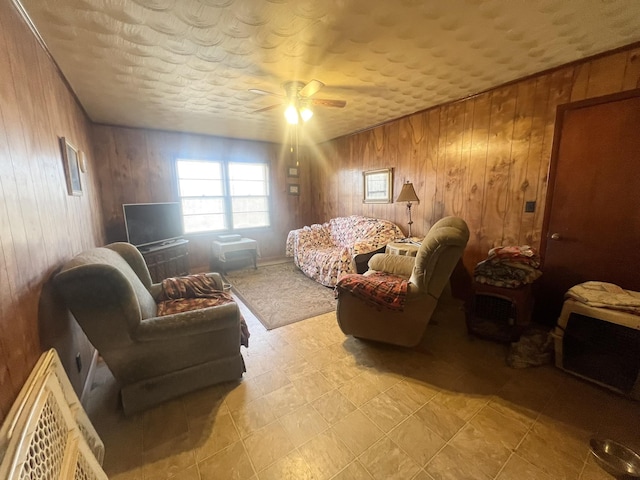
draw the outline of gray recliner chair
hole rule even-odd
[[[386,254],[376,254],[368,261],[369,269],[364,275],[371,275],[376,272],[383,272],[409,280],[407,295],[403,311],[397,311],[374,306],[348,291],[341,289],[338,282],[337,320],[341,329],[345,334],[360,338],[409,347],[417,345],[421,340],[442,292],[463,252],[469,239],[469,230],[463,219],[456,217],[445,217],[434,224],[424,239],[415,257]]]
[[[68,307],[119,383],[125,414],[131,414],[194,390],[224,381],[240,378],[245,370],[240,350],[241,318],[237,304],[233,303],[158,317],[156,301],[162,290],[160,284],[153,284],[143,257],[135,247],[127,243],[116,243],[86,251],[71,259],[54,278],[55,285],[64,298]],[[222,291],[222,278],[217,274],[211,274],[219,285]]]

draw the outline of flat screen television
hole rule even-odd
[[[124,204],[123,207],[127,239],[128,242],[138,247],[164,243],[168,243],[183,236],[183,226],[181,208],[180,203],[146,203],[144,204]]]

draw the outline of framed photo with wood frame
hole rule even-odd
[[[78,149],[74,146],[64,137],[60,137],[60,143],[68,192],[69,195],[79,196],[82,195],[82,188],[80,174],[79,153]]]
[[[297,184],[288,184],[288,194],[291,195],[299,195],[299,185]]]
[[[298,167],[288,167],[287,170],[287,176],[290,177],[299,177],[299,172]]]
[[[364,188],[364,194],[363,203],[367,204],[370,203],[392,203],[393,175],[393,168],[386,168],[363,172]]]

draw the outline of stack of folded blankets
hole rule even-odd
[[[527,284],[533,283],[543,273],[539,270],[540,262],[540,258],[532,247],[525,245],[523,246],[502,246],[493,248],[489,251],[487,259],[477,264],[474,271],[474,280],[479,283],[492,285],[505,288],[517,288]]]

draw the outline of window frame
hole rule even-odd
[[[178,171],[178,165],[180,161],[210,163],[217,163],[221,165],[223,197],[215,196],[203,196],[206,198],[222,198],[224,211],[225,227],[220,230],[206,230],[194,232],[185,232],[185,235],[194,236],[202,235],[221,234],[236,232],[267,231],[271,229],[273,225],[272,171],[270,162],[265,160],[242,159],[230,158],[218,158],[195,156],[191,157],[187,156],[177,156],[174,160],[173,164],[174,170],[174,184],[177,200],[182,207],[183,199],[188,198],[197,198],[199,197],[182,196],[180,190],[180,177]],[[230,192],[229,163],[240,163],[265,166],[266,172],[266,183],[267,193],[266,197],[268,212],[268,225],[247,227],[234,228],[233,223],[233,218],[232,201],[234,197]],[[183,227],[184,229],[184,221],[185,215],[182,211]]]

